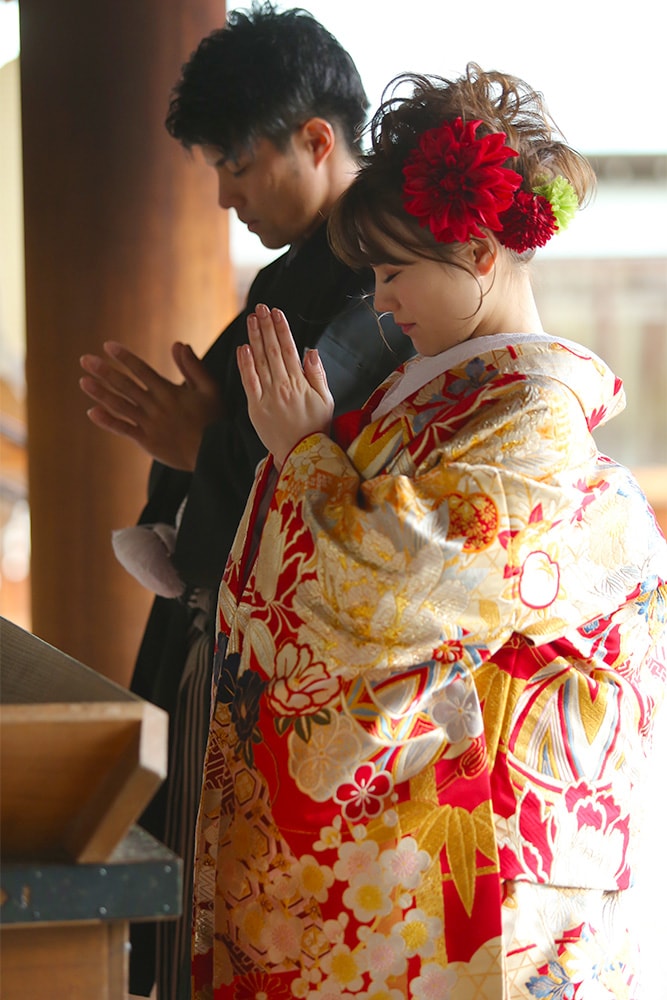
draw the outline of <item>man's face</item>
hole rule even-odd
[[[238,217],[261,241],[267,248],[276,249],[303,239],[322,221],[321,210],[326,200],[325,171],[320,169],[304,130],[296,130],[284,151],[279,150],[270,139],[261,138],[232,158],[225,158],[218,149],[204,145],[201,150],[206,163],[214,169],[218,178],[219,204],[222,208],[235,210]]]

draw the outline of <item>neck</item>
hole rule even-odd
[[[488,294],[487,308],[484,319],[475,335],[482,336],[498,333],[543,333],[543,327],[534,296],[528,270],[523,266],[520,270],[513,266],[506,270],[501,268],[496,272],[494,284]]]
[[[351,184],[359,170],[359,163],[350,151],[339,143],[334,150],[327,163],[328,171],[328,182],[326,194],[320,207],[320,211],[323,217],[327,217],[335,203]]]
[[[350,151],[340,149],[337,145],[324,166],[327,172],[326,179],[315,215],[310,226],[293,245],[299,246],[315,232],[321,224],[325,222],[338,198],[345,192],[358,172],[359,166],[357,161]]]

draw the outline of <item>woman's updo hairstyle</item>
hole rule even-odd
[[[430,230],[405,210],[403,203],[403,166],[424,132],[460,117],[464,122],[481,120],[476,136],[505,132],[507,146],[519,153],[505,164],[523,177],[522,189],[529,191],[560,176],[570,182],[582,207],[595,186],[595,175],[588,161],[568,145],[546,109],[542,95],[519,78],[494,71],[484,72],[476,63],[469,63],[463,76],[453,81],[433,75],[401,74],[387,86],[382,103],[369,125],[371,148],[363,157],[359,174],[335,206],[329,219],[329,238],[335,254],[351,268],[360,269],[379,263],[401,263],[400,247],[419,256],[455,263],[461,244],[437,243]],[[413,88],[410,96],[401,97],[399,91],[406,86]],[[533,251],[520,255],[522,260],[532,257]]]

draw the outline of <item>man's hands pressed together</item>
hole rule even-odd
[[[87,411],[88,418],[100,428],[133,440],[153,458],[175,469],[193,471],[205,427],[224,414],[217,384],[188,345],[178,342],[172,346],[172,356],[185,381],[178,385],[160,375],[144,361],[117,342],[109,341],[104,344],[105,357],[88,354],[81,356],[80,364],[86,374],[78,380],[80,387],[96,404]]]

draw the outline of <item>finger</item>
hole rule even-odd
[[[86,411],[87,416],[93,424],[100,428],[109,432],[135,440],[139,440],[141,436],[141,432],[137,425],[131,422],[113,417],[107,410],[99,406],[95,406]]]
[[[269,386],[272,380],[270,368],[266,354],[263,335],[259,323],[259,319],[257,313],[252,313],[247,318],[247,325],[249,348],[253,359],[254,369],[258,378],[263,386]]]
[[[173,384],[157,373],[154,369],[132,352],[116,341],[106,341],[103,346],[105,351],[109,357],[125,366],[144,386],[152,392],[158,391],[166,384],[172,386]]]
[[[290,377],[297,380],[303,378],[303,368],[297,348],[287,320],[281,309],[273,309],[271,313],[277,340],[280,348],[285,369]]]
[[[327,375],[318,352],[316,349],[312,349],[307,352],[303,368],[304,374],[309,384],[318,394],[324,401],[328,402],[333,399],[328,386]]]
[[[282,345],[277,336],[273,315],[265,305],[260,304],[255,308],[266,361],[272,383],[283,383],[290,377],[286,365]]]
[[[97,356],[93,355],[83,355],[80,359],[80,365],[90,377],[85,379],[87,384],[96,383],[101,387],[108,389],[138,405],[146,393],[146,389],[143,385]]]
[[[97,408],[122,419],[137,424],[142,420],[143,412],[141,408],[125,397],[108,389],[97,380],[84,376],[79,381],[79,386],[84,393],[95,402]]]
[[[187,385],[191,388],[209,394],[217,393],[217,385],[200,359],[195,353],[189,344],[177,342],[172,345],[172,356]]]
[[[260,401],[262,397],[262,385],[256,369],[255,361],[251,347],[248,345],[242,345],[237,348],[237,363],[243,386],[245,392],[250,406]]]

